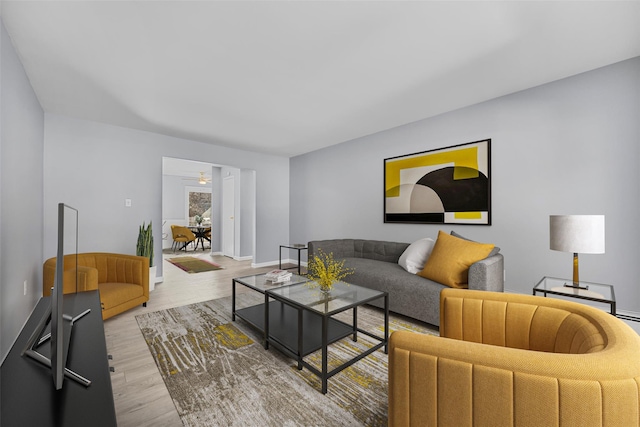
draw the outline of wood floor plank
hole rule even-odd
[[[198,256],[222,265],[225,269],[195,274],[189,274],[168,262],[163,262],[163,283],[156,284],[155,290],[150,293],[150,300],[145,308],[140,306],[105,321],[104,325],[108,352],[114,357],[111,364],[115,369],[111,376],[118,426],[123,427],[168,426],[183,426],[179,416],[136,321],[135,316],[146,313],[224,297],[231,295],[231,278],[267,272],[275,267],[251,268],[251,261],[236,261],[223,256],[211,256],[207,253],[199,252],[189,252],[186,256]],[[165,259],[186,254],[163,254]]]

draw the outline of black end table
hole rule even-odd
[[[533,296],[541,292],[546,298],[547,294],[592,301],[609,304],[611,314],[616,316],[616,301],[614,289],[612,285],[602,284],[580,281],[580,287],[572,287],[572,280],[544,276],[533,289]]]
[[[279,269],[282,269],[282,249],[285,248],[292,250],[297,250],[297,259],[298,263],[297,268],[297,274],[300,275],[301,273],[301,250],[308,250],[307,246],[303,244],[294,244],[288,243],[290,244],[280,245],[279,250]]]

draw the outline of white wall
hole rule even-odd
[[[98,123],[51,114],[45,114],[44,197],[45,223],[44,246],[45,257],[54,253],[55,239],[53,234],[55,205],[61,200],[80,210],[80,251],[109,251],[134,254],[139,224],[151,220],[154,224],[155,262],[161,276],[162,170],[162,156],[175,157],[256,170],[257,182],[257,243],[254,261],[258,263],[277,262],[279,242],[288,241],[289,209],[286,196],[289,183],[289,159],[250,152]],[[286,203],[273,203],[273,190],[283,191]],[[124,198],[132,199],[132,207],[125,207]]]
[[[162,201],[163,211],[163,218],[179,218],[182,220],[187,220],[185,213],[185,187],[189,186],[193,186],[193,183],[183,180],[180,176],[163,175],[163,197]]]
[[[211,253],[221,253],[222,247],[221,239],[222,221],[221,215],[222,211],[221,207],[222,203],[222,167],[212,167],[212,179],[211,183],[212,191],[212,202],[213,204],[211,214],[212,231],[211,236]]]
[[[172,247],[173,243],[171,225],[180,225],[184,226],[188,225],[184,212],[184,189],[185,183],[179,176],[163,175],[162,180],[162,210],[163,234],[167,233],[167,238],[163,240],[162,245],[163,249]],[[168,223],[164,224],[165,220]]]
[[[291,238],[295,241],[348,237],[410,242],[425,236],[436,237],[438,229],[455,230],[473,239],[494,243],[501,247],[504,255],[508,290],[528,294],[541,276],[571,277],[572,254],[549,251],[548,218],[550,214],[606,214],[606,253],[602,255],[581,255],[581,280],[614,284],[619,309],[640,312],[640,287],[637,279],[640,254],[640,222],[637,215],[640,205],[640,57],[627,61],[404,126],[296,157],[291,160]],[[466,226],[395,224],[383,224],[383,159],[390,157],[479,140],[492,137],[492,226]]]
[[[43,160],[44,114],[37,99],[3,24],[0,24],[0,35],[0,193],[0,356],[3,360],[42,293],[43,187]],[[27,281],[27,296],[24,295],[23,284]]]
[[[241,188],[240,195],[240,246],[239,257],[246,258],[252,255],[255,244],[255,221],[256,217],[255,210],[256,192],[255,194],[256,178],[255,171],[251,170],[243,169],[240,174],[241,180],[240,184]]]

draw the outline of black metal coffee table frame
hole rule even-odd
[[[322,382],[322,393],[326,395],[328,379],[375,351],[383,347],[386,355],[388,353],[389,317],[389,298],[387,292],[377,292],[373,295],[333,309],[325,308],[322,313],[305,304],[278,294],[278,289],[265,291],[264,318],[264,325],[265,349],[269,348],[270,343],[285,354],[297,360],[299,370],[305,367],[320,378]],[[328,372],[328,346],[351,335],[353,341],[357,341],[357,333],[361,333],[381,342],[369,348],[348,361]],[[380,298],[384,298],[384,338],[357,327],[357,307]],[[321,371],[305,361],[304,357],[318,350],[322,350],[322,366]],[[352,326],[331,316],[353,309],[353,322]],[[324,303],[328,306],[332,298],[339,298],[345,295],[343,288],[343,294],[335,296],[329,294],[323,295],[318,292],[320,304],[325,299]],[[340,286],[352,286],[354,291],[358,286],[341,283]],[[304,286],[304,284],[289,285],[289,288]]]
[[[301,276],[293,275],[289,281],[281,283],[272,283],[266,280],[265,274],[254,275],[234,278],[232,280],[232,321],[236,321],[236,316],[242,319],[264,334],[265,329],[264,318],[264,305],[260,303],[256,305],[244,308],[236,309],[236,285],[239,284],[260,293],[264,295],[266,290],[294,284],[301,283],[308,281],[307,277]],[[266,340],[263,344],[266,345]]]

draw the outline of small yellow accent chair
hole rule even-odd
[[[63,294],[94,290],[99,290],[103,319],[107,319],[141,304],[146,306],[149,296],[149,259],[145,257],[124,254],[104,253],[79,253],[77,257],[77,268],[75,255],[66,255],[64,261]],[[56,257],[47,260],[43,266],[43,296],[49,296],[54,283],[56,263]],[[77,291],[75,281],[76,267],[78,271],[78,278]]]
[[[185,249],[185,253],[187,247],[190,243],[195,242],[196,238],[195,234],[187,227],[175,225],[171,225],[172,235],[173,241],[172,248],[174,252],[177,246],[182,242],[182,246],[178,249],[180,250]]]
[[[476,427],[526,426],[589,427],[640,427],[640,336],[621,320],[601,310],[571,301],[527,295],[445,288],[440,295],[440,337],[405,331],[393,332],[390,338],[389,365],[389,426]]]

